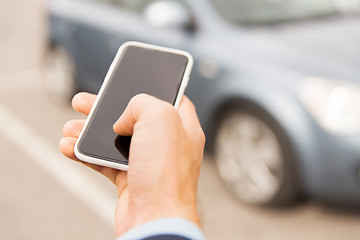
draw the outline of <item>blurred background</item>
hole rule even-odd
[[[222,239],[359,239],[360,231],[360,107],[360,67],[360,1],[354,0],[225,0],[51,0],[13,0],[0,3],[0,143],[2,155],[0,173],[0,239],[115,239],[113,216],[117,194],[112,184],[99,175],[61,156],[57,144],[62,135],[62,126],[67,120],[84,117],[71,110],[70,100],[74,93],[81,91],[97,92],[119,46],[126,41],[135,40],[187,50],[194,56],[195,63],[190,82],[186,93],[196,105],[200,120],[207,136],[206,152],[203,163],[199,189],[199,206],[206,236],[209,240]]]

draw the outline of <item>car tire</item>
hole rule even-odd
[[[233,192],[238,199],[248,204],[266,206],[282,206],[294,203],[297,199],[298,190],[294,156],[289,142],[281,129],[271,117],[262,110],[253,106],[237,106],[229,109],[224,112],[217,126],[213,144],[214,156],[219,174],[231,192]]]
[[[78,91],[76,80],[76,76],[75,63],[73,58],[66,48],[62,46],[58,45],[48,49],[45,56],[44,71],[44,82],[45,88],[51,100],[57,104],[64,105],[69,105],[73,96]]]

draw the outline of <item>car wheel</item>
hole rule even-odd
[[[50,97],[55,103],[60,104],[64,104],[68,105],[73,97],[77,90],[77,85],[75,79],[75,66],[74,61],[72,57],[64,47],[60,46],[55,46],[47,51],[45,62],[44,71],[44,82],[46,91],[48,92]]]
[[[241,108],[236,108],[228,111],[224,114],[218,126],[214,142],[214,155],[219,173],[221,177],[231,191],[235,194],[237,198],[246,203],[254,205],[283,205],[291,203],[295,200],[297,191],[293,166],[289,152],[290,147],[286,143],[284,137],[279,131],[272,120],[264,112]]]

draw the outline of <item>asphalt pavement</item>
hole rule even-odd
[[[3,2],[0,9],[0,190],[0,239],[12,240],[25,239],[115,239],[115,232],[113,224],[113,213],[117,198],[116,190],[109,181],[78,163],[68,160],[59,153],[57,144],[62,135],[62,126],[67,120],[83,117],[68,106],[60,106],[53,103],[45,92],[42,79],[42,60],[46,33],[46,10],[43,0],[18,0]],[[220,180],[210,155],[204,158],[199,188],[199,207],[206,235],[209,240],[219,239],[223,240],[242,239],[254,240],[311,239],[319,240],[338,239],[356,240],[360,238],[360,214],[340,211],[309,201],[287,209],[271,209],[251,207],[240,203],[228,192]]]

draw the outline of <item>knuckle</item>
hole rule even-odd
[[[205,146],[206,138],[206,137],[203,130],[202,130],[201,126],[196,127],[198,128],[194,128],[193,133],[194,141],[203,147]]]
[[[193,102],[189,100],[188,103],[189,101],[189,106],[192,110],[196,112],[196,108]]]
[[[204,146],[206,142],[206,137],[204,132],[200,126],[199,128],[199,139],[200,143]]]
[[[171,117],[176,116],[178,115],[176,109],[175,110],[174,106],[167,102],[163,101],[159,101],[159,103],[156,107],[156,108],[158,115],[163,116]]]

